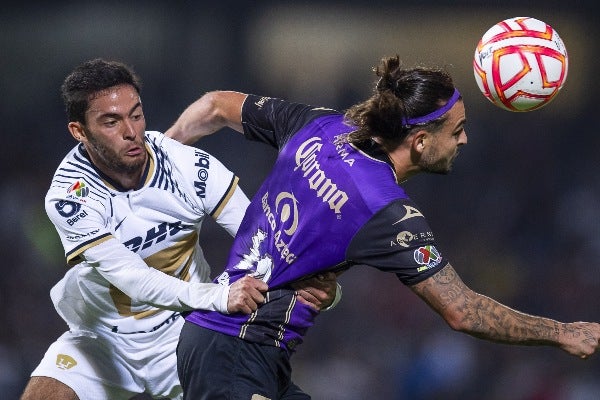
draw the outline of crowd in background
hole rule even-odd
[[[253,2],[228,1],[212,6],[156,1],[132,5],[120,2],[62,3],[14,6],[0,10],[0,73],[2,133],[0,195],[0,252],[3,260],[0,277],[0,397],[15,400],[48,346],[66,327],[53,308],[48,293],[67,268],[57,234],[44,213],[43,199],[52,175],[61,158],[75,144],[68,135],[58,89],[66,72],[85,59],[100,57],[120,59],[134,66],[144,82],[142,94],[148,129],[164,131],[184,107],[208,89],[232,89],[343,109],[370,94],[374,76],[370,70],[383,55],[406,54],[407,63],[434,62],[449,66],[466,101],[469,139],[449,176],[417,176],[403,185],[429,220],[440,248],[470,287],[523,311],[564,320],[600,320],[600,204],[598,149],[600,145],[597,93],[597,44],[587,7],[558,8],[551,2],[543,8],[519,8],[518,4],[494,10],[468,2],[450,9],[441,2],[330,2],[317,6],[308,2]],[[366,268],[356,268],[339,277],[345,294],[337,309],[322,314],[293,359],[296,382],[316,399],[393,399],[578,400],[597,399],[600,392],[600,356],[582,362],[555,348],[515,347],[483,342],[453,331],[393,276]],[[476,89],[469,58],[481,33],[498,20],[526,13],[556,25],[569,51],[571,65],[565,88],[550,105],[530,113],[511,113],[493,107]],[[212,153],[239,175],[243,189],[251,196],[274,159],[273,151],[259,144],[247,144],[231,131],[196,144]],[[208,222],[200,238],[216,276],[224,262],[231,238]],[[446,34],[436,42],[426,35]],[[421,28],[424,36],[413,36]]]

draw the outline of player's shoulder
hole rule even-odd
[[[391,222],[391,226],[405,226],[414,221],[421,223],[426,222],[425,216],[418,207],[403,191],[404,195],[390,202],[377,213],[377,217],[387,222]]]
[[[423,246],[433,246],[436,240],[425,216],[417,206],[407,196],[391,202],[376,213],[364,224],[353,238],[348,250],[350,255],[354,258],[370,257],[375,254],[383,255],[414,250]],[[381,263],[386,263],[382,258]]]
[[[401,233],[415,239],[417,238],[427,240],[432,239],[431,229],[425,216],[414,202],[409,197],[405,196],[391,201],[386,205],[373,214],[367,223],[362,227],[363,235],[370,236],[377,236],[381,235],[388,236],[395,236]],[[370,243],[369,240],[363,242]]]
[[[341,112],[332,108],[317,106],[305,103],[291,101],[284,98],[249,95],[243,106],[243,113],[245,116],[255,114],[255,113],[269,115],[273,118],[281,118],[285,120],[289,118],[295,119],[299,118],[306,121],[330,114],[339,115]]]
[[[211,185],[214,189],[226,182],[230,182],[234,175],[220,160],[207,151],[199,147],[186,145],[179,142],[159,132],[146,132],[147,137],[156,155],[158,169],[168,164],[169,171],[178,182],[196,194],[200,193],[204,193],[207,185]]]
[[[98,172],[86,156],[81,145],[77,145],[65,156],[56,169],[45,197],[45,202],[73,202],[82,204],[95,203],[104,203],[110,196],[110,192]]]
[[[167,136],[163,133],[158,131],[145,131],[145,137],[146,141],[152,150],[156,153],[163,153],[157,155],[170,158],[173,163],[181,159],[185,160],[188,157],[193,157],[195,147],[183,144]]]
[[[160,132],[154,131],[147,131],[146,134],[147,141],[157,156],[157,158],[163,158],[168,159],[170,164],[177,170],[185,171],[189,170],[196,174],[198,167],[207,164],[211,160],[218,161],[212,154],[198,147],[183,144],[167,136]]]

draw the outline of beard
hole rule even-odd
[[[439,157],[439,154],[428,154],[423,156],[419,162],[419,166],[422,172],[426,172],[428,173],[446,175],[450,173],[452,169],[453,163],[458,153],[455,154],[455,155],[449,158]]]
[[[127,175],[139,173],[146,163],[147,157],[145,151],[143,157],[136,157],[129,160],[125,159],[112,149],[99,141],[92,135],[88,135],[88,142],[89,148],[87,149],[88,153],[94,154],[93,160],[101,165],[97,165],[102,170],[112,171],[119,174],[125,174]]]

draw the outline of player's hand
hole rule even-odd
[[[227,309],[229,313],[241,312],[246,314],[250,314],[258,308],[258,305],[264,303],[265,299],[264,293],[268,291],[268,286],[265,282],[247,275],[235,282],[230,286]]]
[[[560,347],[569,353],[580,358],[585,359],[594,354],[600,346],[600,324],[596,323],[582,322],[575,322],[573,323],[569,323],[561,324],[559,336]]]
[[[336,281],[337,275],[333,272],[327,272],[295,283],[291,286],[296,290],[298,301],[310,306],[316,310],[320,310],[329,306],[333,303],[337,288]]]

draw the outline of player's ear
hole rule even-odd
[[[428,137],[427,131],[424,130],[420,130],[413,134],[412,143],[412,147],[413,151],[415,151],[419,153],[423,152],[427,141],[427,137]]]
[[[79,122],[73,121],[68,123],[68,129],[71,134],[75,140],[81,142],[82,140],[85,136],[85,131],[82,124]]]

